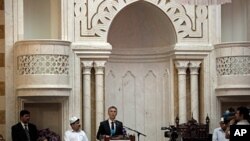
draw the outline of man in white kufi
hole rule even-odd
[[[75,117],[71,117],[69,121],[70,121],[70,125],[72,129],[73,130],[69,130],[65,132],[64,139],[66,141],[88,141],[88,139],[84,131],[82,129],[81,131],[80,119],[74,116]]]

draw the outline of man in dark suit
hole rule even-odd
[[[123,123],[117,120],[115,120],[117,113],[117,108],[114,106],[112,106],[108,108],[108,111],[109,119],[106,120],[101,122],[99,126],[99,127],[96,137],[99,141],[104,135],[110,137],[122,137],[123,133]]]
[[[36,126],[33,124],[29,123],[30,117],[30,112],[26,110],[22,110],[21,112],[20,110],[20,122],[16,123],[18,124],[13,125],[11,129],[12,141],[36,141],[38,137],[38,132]]]

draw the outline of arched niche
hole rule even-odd
[[[171,46],[177,42],[177,38],[175,30],[173,25],[171,21],[165,13],[158,8],[152,4],[148,3],[149,2],[138,1],[127,6],[119,12],[113,20],[108,33],[108,42],[112,45],[113,49],[120,48],[134,49],[139,48],[145,48],[164,47]]]
[[[169,72],[171,62],[168,55],[170,51],[177,41],[177,35],[171,21],[165,13],[158,7],[148,2],[142,1],[138,1],[123,8],[114,18],[108,31],[108,41],[112,46],[112,53],[105,67],[105,111],[111,105],[117,106],[118,112],[117,119],[123,121],[124,125],[138,130],[147,135],[147,138],[141,137],[140,140],[163,140],[162,131],[158,129],[161,126],[171,122],[172,117],[166,113],[173,112],[167,107],[171,107],[171,103],[170,76]],[[146,125],[143,123],[151,123]]]

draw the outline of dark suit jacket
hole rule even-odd
[[[20,122],[15,125],[13,125],[11,129],[12,141],[27,141],[27,137],[24,129],[21,123]],[[33,124],[29,123],[28,126],[30,137],[31,141],[36,141],[38,137],[38,132],[36,126]]]
[[[98,132],[97,133],[96,138],[100,140],[100,136],[103,135],[109,135],[109,136],[111,135],[111,131],[110,127],[109,122],[110,121],[106,120],[102,122],[101,122],[99,126]],[[114,136],[123,135],[123,123],[119,121],[115,120],[115,127],[116,125],[115,129],[116,128]]]

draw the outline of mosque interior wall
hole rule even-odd
[[[203,6],[181,5],[173,2],[165,3],[163,1],[153,0],[137,1],[139,0],[121,1],[112,3],[96,1],[90,2],[79,0],[4,0],[0,0],[0,132],[6,140],[10,140],[10,127],[18,121],[18,112],[24,108],[29,109],[32,114],[32,122],[36,123],[39,129],[50,128],[56,132],[62,137],[65,130],[70,128],[68,121],[69,117],[74,115],[81,118],[83,127],[90,139],[94,141],[96,129],[101,118],[106,119],[107,107],[114,105],[118,107],[118,119],[128,126],[147,134],[147,138],[142,137],[141,140],[164,140],[163,132],[159,128],[174,123],[175,117],[184,109],[179,95],[185,95],[185,118],[190,119],[193,111],[198,110],[198,121],[203,122],[206,116],[210,116],[210,132],[217,126],[221,115],[228,107],[236,107],[242,105],[250,107],[250,68],[245,64],[250,62],[250,30],[248,26],[250,21],[250,2],[246,0],[234,0],[230,3],[220,6]],[[192,90],[198,93],[198,108],[192,110]],[[43,65],[27,65],[30,58],[36,59]],[[86,105],[86,93],[90,95],[90,105]],[[180,81],[179,77],[187,75],[185,81]],[[197,86],[193,79],[197,75]],[[235,66],[234,68],[226,67],[228,65]],[[103,99],[99,100],[100,93]],[[232,59],[237,62],[228,61]],[[92,10],[87,11],[87,7]]]

